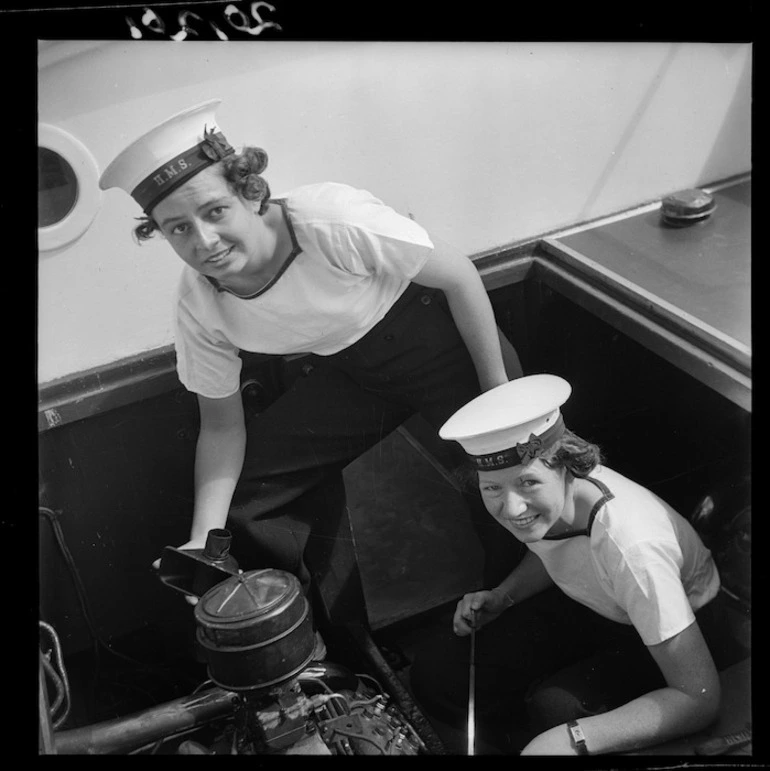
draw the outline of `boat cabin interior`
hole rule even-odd
[[[171,349],[163,349],[42,386],[39,407],[41,689],[40,743],[50,754],[461,754],[468,736],[427,719],[410,689],[409,669],[415,652],[451,621],[458,598],[482,585],[482,552],[445,447],[420,418],[415,416],[303,500],[310,516],[320,516],[345,494],[347,516],[326,525],[307,557],[315,579],[308,605],[326,647],[325,656],[294,635],[305,626],[303,600],[280,576],[272,578],[273,605],[300,619],[284,630],[249,628],[250,638],[214,618],[206,622],[182,596],[200,570],[208,569],[206,592],[243,586],[224,558],[240,559],[223,532],[224,551],[169,565],[177,555],[172,548],[165,574],[151,567],[164,548],[186,541],[192,495],[192,473],[198,417],[196,401],[176,380]],[[556,373],[571,382],[574,394],[562,411],[571,429],[601,446],[611,466],[651,489],[692,521],[715,556],[732,612],[731,632],[746,652],[743,660],[721,673],[723,701],[718,720],[705,731],[638,752],[645,755],[751,754],[751,470],[750,176],[717,181],[709,188],[717,205],[711,216],[681,228],[665,223],[657,204],[477,256],[475,262],[489,292],[502,336],[517,351],[525,373]],[[259,412],[305,372],[305,358],[243,355],[242,395],[247,414]]]

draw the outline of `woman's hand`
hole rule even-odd
[[[467,594],[459,601],[453,619],[453,631],[459,636],[466,636],[470,634],[472,626],[479,629],[491,621],[495,620],[510,604],[505,596],[496,590],[484,590]]]
[[[182,550],[203,549],[205,546],[205,541],[201,541],[200,539],[192,539],[176,548]],[[191,595],[185,595],[185,600],[191,605],[197,604],[198,598]],[[157,558],[152,564],[152,568],[157,571],[159,571],[161,562],[161,558]]]
[[[192,539],[176,548],[180,550],[204,549],[205,545],[205,540],[201,541],[200,539]],[[152,564],[153,569],[158,570],[160,569],[161,558],[157,558]]]
[[[225,527],[232,496],[242,467],[245,453],[246,435],[242,399],[237,390],[232,396],[217,399],[198,396],[201,426],[196,447],[194,494],[195,499],[190,541],[177,548],[181,550],[204,548],[210,530]],[[194,606],[198,601],[198,597],[185,595],[186,602]],[[153,565],[159,569],[160,559]]]

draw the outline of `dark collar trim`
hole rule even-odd
[[[573,532],[550,536],[544,536],[543,540],[561,540],[577,536],[586,536],[590,537],[591,530],[594,520],[602,506],[614,498],[614,495],[604,483],[589,476],[585,479],[592,483],[602,492],[602,496],[594,505],[591,510],[586,528]]]
[[[238,298],[247,300],[256,298],[270,289],[280,278],[294,260],[302,251],[297,240],[293,225],[289,216],[286,201],[285,199],[270,199],[270,203],[278,204],[281,208],[284,220],[288,229],[292,245],[292,250],[275,275],[262,287],[254,293],[247,295],[240,295],[225,287],[221,286],[217,280],[208,276],[204,277],[220,292],[227,292]]]

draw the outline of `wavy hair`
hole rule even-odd
[[[563,435],[541,456],[541,460],[551,468],[566,468],[574,477],[583,478],[588,477],[596,467],[604,462],[603,452],[599,446],[578,436],[566,428]]]
[[[267,166],[268,158],[266,151],[261,148],[246,146],[240,153],[230,154],[214,165],[220,168],[223,176],[232,192],[249,201],[260,201],[259,215],[263,215],[267,210],[271,193],[267,181],[260,175]],[[160,228],[150,214],[139,218],[139,224],[134,227],[133,234],[136,241],[140,244],[152,237]]]

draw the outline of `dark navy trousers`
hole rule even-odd
[[[477,375],[467,349],[453,321],[442,292],[412,284],[384,318],[358,342],[333,356],[311,356],[312,371],[296,379],[287,392],[248,422],[246,457],[227,524],[234,534],[233,549],[243,569],[275,567],[294,573],[306,589],[313,575],[338,568],[329,539],[334,539],[345,506],[341,470],[417,412],[437,431],[452,414],[480,392]],[[470,494],[468,499],[473,521],[486,552],[502,554],[505,542],[514,549],[513,538],[484,511],[478,495]],[[322,564],[308,566],[306,557],[312,552]],[[459,464],[463,458],[460,446],[452,443]],[[308,494],[315,495],[321,490],[321,498],[308,505]],[[347,559],[340,549],[336,558]]]

